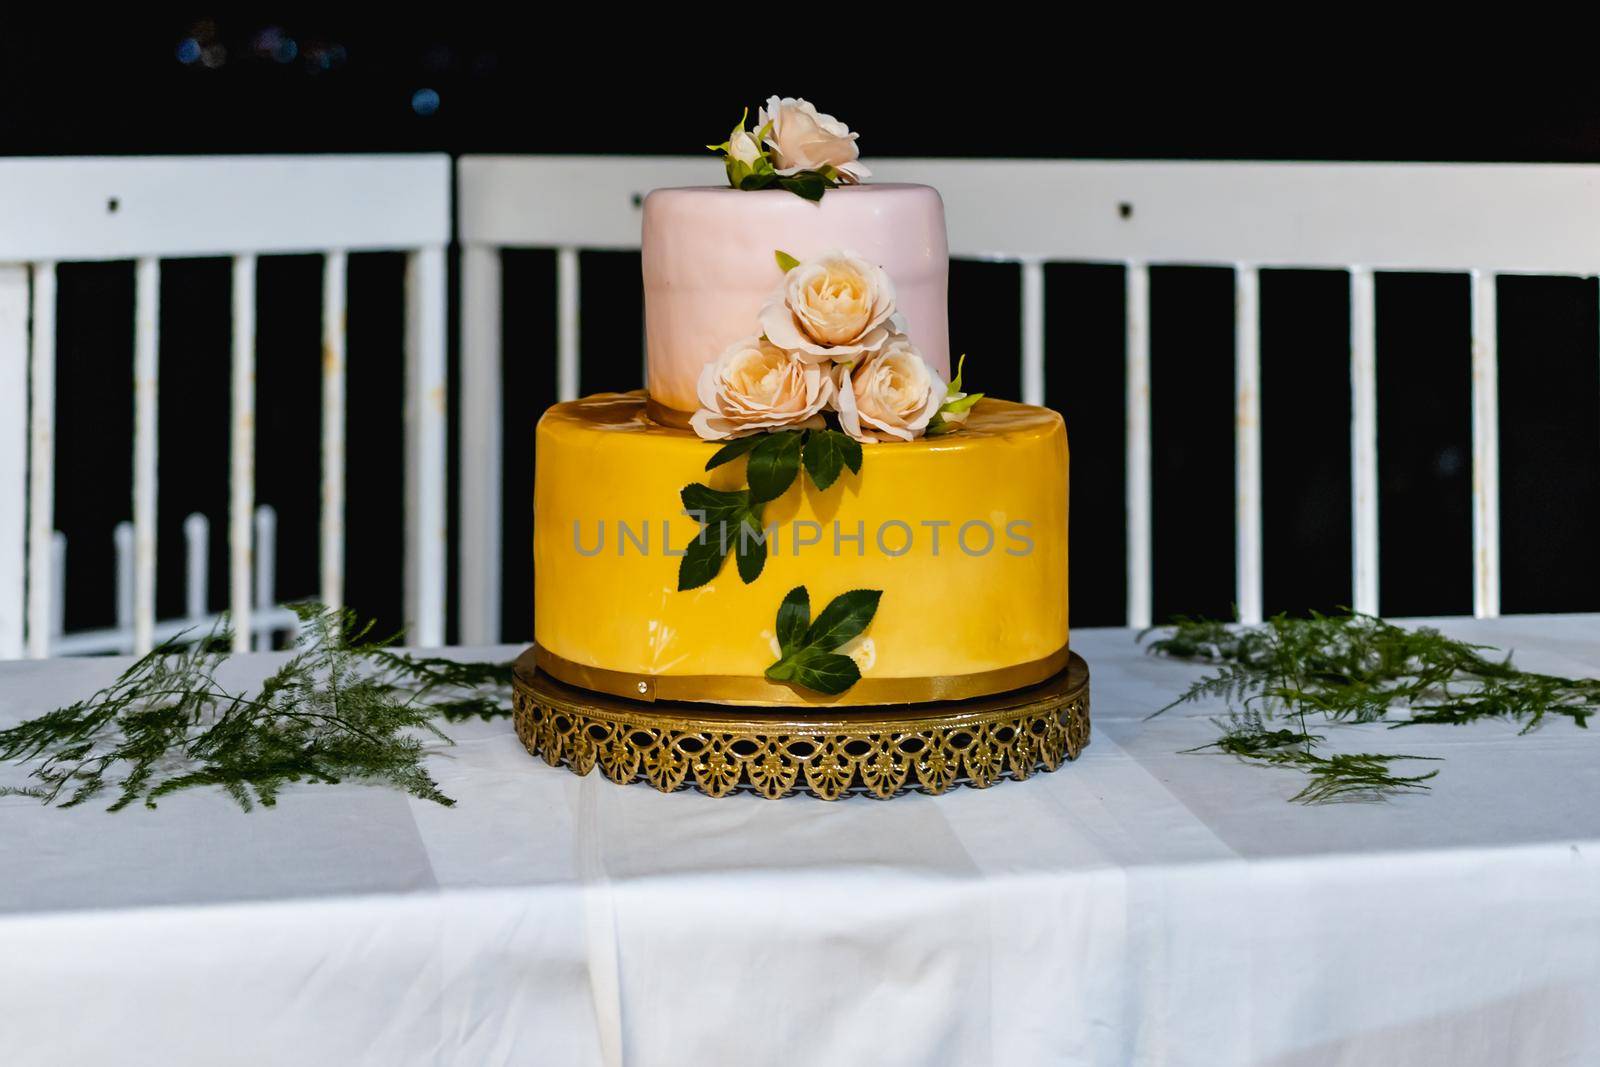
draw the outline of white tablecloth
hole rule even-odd
[[[505,722],[458,725],[459,745],[431,763],[455,809],[364,786],[290,787],[276,809],[242,813],[221,795],[172,796],[156,811],[49,810],[26,798],[0,798],[0,1063],[824,1063],[1539,1064],[1600,1062],[1600,732],[1558,721],[1527,737],[1504,725],[1330,730],[1341,748],[1445,756],[1432,792],[1379,804],[1291,805],[1297,775],[1179,751],[1213,737],[1204,708],[1141,721],[1198,675],[1197,668],[1146,657],[1126,630],[1075,633],[1092,673],[1093,743],[1078,762],[1024,783],[883,801],[710,799],[579,778],[528,757]],[[1600,616],[1447,622],[1447,630],[1514,650],[1525,668],[1600,675]],[[124,661],[0,663],[0,724],[88,694]],[[245,656],[235,676],[264,674],[277,656]]]

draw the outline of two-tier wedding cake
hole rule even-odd
[[[729,186],[656,190],[644,202],[642,247],[648,354],[647,391],[593,396],[553,406],[538,424],[534,531],[536,652],[539,669],[574,687],[634,699],[768,706],[908,704],[988,696],[1039,684],[1068,664],[1067,439],[1056,412],[964,391],[982,373],[983,353],[965,367],[949,351],[946,232],[942,199],[921,185],[866,184],[853,133],[803,100],[774,98],[721,145]]]

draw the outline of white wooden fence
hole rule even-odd
[[[969,161],[873,160],[874,180],[925,182],[944,196],[952,257],[1021,264],[1021,399],[1042,404],[1045,394],[1045,262],[1121,264],[1126,274],[1127,623],[1142,627],[1152,622],[1149,267],[1161,265],[1224,266],[1235,271],[1236,603],[1243,621],[1262,617],[1259,271],[1267,267],[1346,271],[1350,287],[1353,607],[1378,612],[1378,474],[1374,274],[1383,271],[1443,271],[1468,273],[1472,291],[1473,605],[1480,618],[1500,614],[1496,282],[1498,274],[1592,275],[1600,270],[1600,166]],[[721,183],[720,167],[705,158],[464,157],[458,161],[459,231],[463,257],[463,470],[491,472],[482,484],[463,483],[460,602],[462,639],[472,644],[497,637],[499,616],[499,336],[499,249],[511,247],[558,250],[558,395],[576,396],[581,353],[577,328],[579,250],[638,248],[640,196],[656,186]],[[1057,332],[1056,359],[1072,351],[1070,323]]]
[[[53,584],[47,653],[52,656],[134,652],[136,642],[133,618],[135,567],[134,524],[125,520],[114,527],[115,575],[111,593],[115,607],[114,626],[65,632],[64,609],[69,546],[65,533],[55,532],[52,543],[51,577]],[[252,648],[269,649],[276,634],[291,635],[299,628],[297,615],[279,602],[276,587],[276,511],[267,504],[255,508],[252,608],[248,620]],[[220,614],[209,610],[209,559],[210,521],[204,514],[194,513],[185,518],[185,610],[183,616],[155,623],[153,639],[158,643],[186,635],[202,637],[213,633],[221,620]]]
[[[230,596],[236,647],[247,648],[253,634],[252,531],[254,508],[256,260],[262,255],[310,252],[324,254],[321,599],[337,606],[344,598],[345,257],[352,252],[391,250],[408,252],[406,283],[406,504],[405,607],[415,644],[440,645],[444,637],[446,554],[446,250],[450,237],[450,160],[439,156],[25,159],[0,160],[0,657],[48,652],[54,615],[53,542],[56,266],[63,261],[136,261],[131,496],[133,542],[132,651],[148,650],[158,631],[155,606],[160,271],[163,258],[232,256],[233,315],[229,532]],[[107,441],[107,451],[118,455],[123,443]]]
[[[1472,289],[1473,603],[1479,617],[1499,614],[1496,278],[1507,273],[1590,276],[1600,270],[1600,166],[878,160],[876,179],[932,183],[945,197],[952,256],[1022,265],[1022,399],[1042,403],[1046,378],[1045,263],[1117,263],[1126,276],[1128,623],[1151,622],[1149,267],[1164,265],[1226,266],[1234,270],[1236,289],[1236,603],[1247,622],[1262,615],[1259,271],[1267,267],[1345,271],[1350,287],[1353,605],[1378,611],[1378,522],[1375,273],[1419,270],[1467,273]],[[137,260],[132,499],[134,648],[154,639],[158,283],[161,258],[226,255],[234,259],[233,435],[230,511],[230,606],[242,623],[252,613],[250,528],[253,505],[254,267],[259,254],[325,253],[321,597],[343,602],[344,266],[347,252],[384,249],[407,251],[405,609],[415,643],[442,643],[445,622],[446,270],[450,204],[449,160],[429,156],[2,160],[0,185],[0,657],[48,649],[53,615],[52,541],[55,265],[66,260]],[[637,249],[641,196],[655,186],[718,183],[721,171],[710,157],[465,157],[458,160],[457,235],[461,245],[460,639],[469,645],[528,635],[501,635],[501,249],[545,248],[557,253],[556,394],[573,398],[580,387],[579,251]],[[1071,353],[1071,323],[1056,327],[1054,353]]]

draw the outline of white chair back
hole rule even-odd
[[[236,648],[248,648],[253,634],[255,490],[254,448],[256,265],[258,255],[319,252],[325,256],[320,596],[329,604],[342,604],[344,564],[345,266],[349,252],[406,251],[406,501],[405,608],[413,643],[431,645],[444,642],[446,557],[446,249],[451,238],[450,159],[434,156],[54,158],[0,160],[0,611],[0,657],[49,654],[58,616],[53,563],[56,266],[66,261],[136,261],[131,493],[132,563],[129,648],[143,653],[165,629],[155,617],[160,269],[163,258],[231,256],[233,317],[229,520],[230,602]]]

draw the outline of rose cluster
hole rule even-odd
[[[788,267],[785,277],[759,313],[760,334],[738,340],[704,368],[698,382],[699,409],[690,420],[694,431],[705,440],[723,440],[782,429],[823,428],[825,412],[835,413],[841,430],[860,442],[909,441],[927,433],[931,424],[950,428],[964,421],[970,409],[926,362],[906,332],[905,320],[896,311],[894,286],[885,271],[853,253],[839,250],[799,263],[779,252],[778,259]]]
[[[759,110],[755,129],[746,129],[747,110],[724,143],[706,146],[723,154],[730,184],[736,189],[757,190],[776,185],[811,200],[819,200],[828,188],[860,182],[872,173],[859,161],[858,135],[833,116],[820,112],[805,99],[771,96]]]

